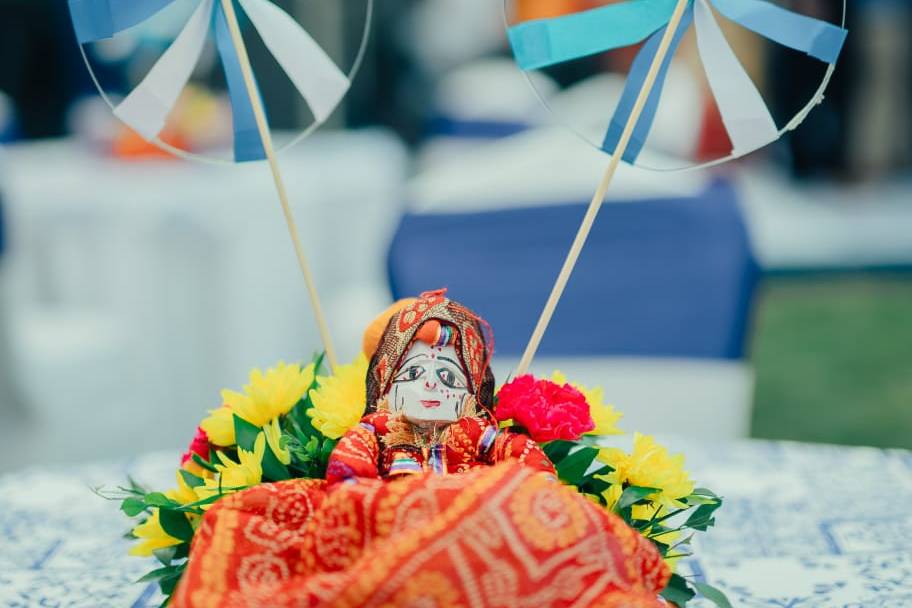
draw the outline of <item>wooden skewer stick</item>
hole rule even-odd
[[[594,222],[617,168],[625,153],[634,130],[655,83],[660,68],[667,54],[689,0],[678,0],[675,8],[635,103],[610,162],[592,199],[573,243],[531,337],[516,371],[517,376],[527,372],[575,266],[581,251],[585,244]]]
[[[258,129],[272,174],[279,199],[298,262],[305,281],[327,359],[333,371],[337,368],[338,363],[326,320],[311,271],[301,243],[299,239],[297,227],[288,199],[287,193],[277,160],[269,128],[253,76],[248,54],[237,19],[232,0],[220,0],[223,8],[233,43],[237,52],[240,66]]]

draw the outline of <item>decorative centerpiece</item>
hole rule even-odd
[[[526,375],[621,161],[635,162],[653,124],[669,63],[684,32],[693,24],[706,75],[733,147],[729,160],[765,146],[799,125],[822,98],[847,34],[844,29],[759,0],[643,0],[616,2],[581,12],[513,24],[507,33],[521,69],[534,70],[643,42],[601,147],[612,155],[511,382],[497,391],[491,369],[492,335],[484,320],[437,290],[388,310],[366,333],[364,355],[350,365],[338,365],[317,291],[297,230],[241,27],[248,19],[312,111],[318,127],[347,93],[363,52],[359,51],[349,72],[342,72],[296,20],[269,0],[237,0],[247,19],[238,21],[234,0],[201,0],[171,46],[113,112],[144,138],[171,152],[184,154],[159,138],[211,30],[224,71],[231,105],[236,162],[267,160],[331,371],[327,375],[322,356],[306,366],[280,364],[264,373],[255,369],[243,393],[224,391],[222,405],[203,420],[176,475],[176,488],[153,493],[132,482],[115,496],[128,516],[140,517],[133,554],[157,557],[163,565],[142,579],[156,581],[173,606],[591,606],[631,608],[686,604],[697,592],[722,607],[729,604],[718,590],[673,574],[675,560],[686,555],[692,532],[706,531],[723,501],[709,490],[695,488],[679,456],[672,456],[650,437],[635,434],[631,453],[604,445],[620,415],[602,403],[601,391],[575,386],[558,374],[547,380]],[[780,128],[717,27],[713,10],[755,32],[828,64],[823,81],[808,104]],[[83,46],[116,36],[164,11],[174,0],[68,0],[77,38]],[[366,0],[363,50],[373,2]]]
[[[687,555],[692,533],[709,529],[723,500],[709,490],[697,488],[684,468],[684,456],[672,456],[651,437],[635,434],[632,452],[606,446],[606,438],[618,434],[619,413],[603,402],[602,390],[572,385],[557,371],[550,380],[521,375],[497,390],[490,366],[492,334],[483,320],[440,290],[398,303],[378,318],[365,334],[364,355],[324,376],[322,356],[305,366],[281,363],[264,373],[254,369],[243,392],[222,391],[222,405],[202,421],[176,473],[176,486],[164,492],[149,491],[134,481],[106,497],[120,499],[123,512],[141,520],[132,530],[134,556],[155,556],[162,564],[140,580],[157,580],[169,606],[202,606],[643,606],[684,605],[698,592],[722,606],[728,605],[719,591],[673,574],[675,560]]]

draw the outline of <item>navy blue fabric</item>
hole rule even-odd
[[[732,185],[718,180],[697,198],[604,204],[538,353],[545,355],[610,355],[742,359],[745,354],[751,308],[759,273]],[[397,298],[445,286],[451,297],[466,304],[488,320],[494,330],[498,355],[521,355],[586,209],[582,203],[551,206],[453,214],[405,215],[391,245],[388,262],[392,291]],[[439,256],[441,245],[450,255]]]
[[[475,120],[458,120],[442,116],[438,116],[429,122],[427,137],[436,137],[440,136],[479,139],[496,139],[510,136],[528,130],[529,124],[518,122]]]

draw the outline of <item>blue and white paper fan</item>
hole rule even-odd
[[[685,33],[693,27],[700,57],[708,83],[733,146],[731,155],[705,164],[718,164],[762,148],[798,126],[822,99],[847,35],[845,27],[793,12],[766,0],[691,0],[674,35],[670,50],[661,67],[653,89],[623,157],[626,162],[636,164],[652,128],[672,58]],[[604,52],[643,43],[631,67],[622,93],[600,142],[592,142],[610,155],[615,150],[676,4],[676,0],[624,0],[593,9],[551,18],[539,19],[509,25],[507,32],[518,66],[526,72],[557,65]],[[716,12],[723,17],[773,42],[806,54],[826,65],[826,70],[821,83],[811,100],[795,117],[781,125],[776,124],[765,101],[727,41],[715,16]],[[508,13],[510,0],[506,0],[505,7]],[[606,114],[612,110],[606,101]]]
[[[174,151],[158,137],[199,62],[207,40],[212,36],[223,68],[232,111],[233,135],[233,158],[237,162],[265,159],[266,155],[256,127],[253,110],[245,88],[238,57],[231,40],[225,15],[220,0],[193,0],[195,6],[174,40],[137,86],[117,104],[111,104],[117,117],[148,140]],[[365,16],[361,47],[350,68],[345,72],[296,20],[271,0],[233,0],[256,30],[265,46],[307,104],[314,118],[314,123],[294,140],[296,141],[326,121],[347,93],[364,52],[372,9],[372,0],[365,0]],[[186,4],[183,0],[68,0],[77,40],[84,45],[112,38],[146,22],[173,5]],[[110,97],[98,86],[105,99]]]

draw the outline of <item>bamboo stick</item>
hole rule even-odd
[[[237,53],[246,88],[262,142],[272,174],[279,200],[294,248],[295,254],[305,282],[327,359],[333,371],[337,368],[338,362],[312,273],[299,238],[296,223],[289,203],[286,189],[277,159],[269,127],[255,82],[247,51],[237,19],[232,0],[220,0],[223,7],[231,37]]]
[[[667,54],[674,36],[690,0],[678,0],[654,58],[610,162],[592,199],[579,229],[523,355],[516,371],[516,376],[526,374],[535,355],[587,239],[619,164],[624,156],[634,130],[655,83],[660,68]]]

